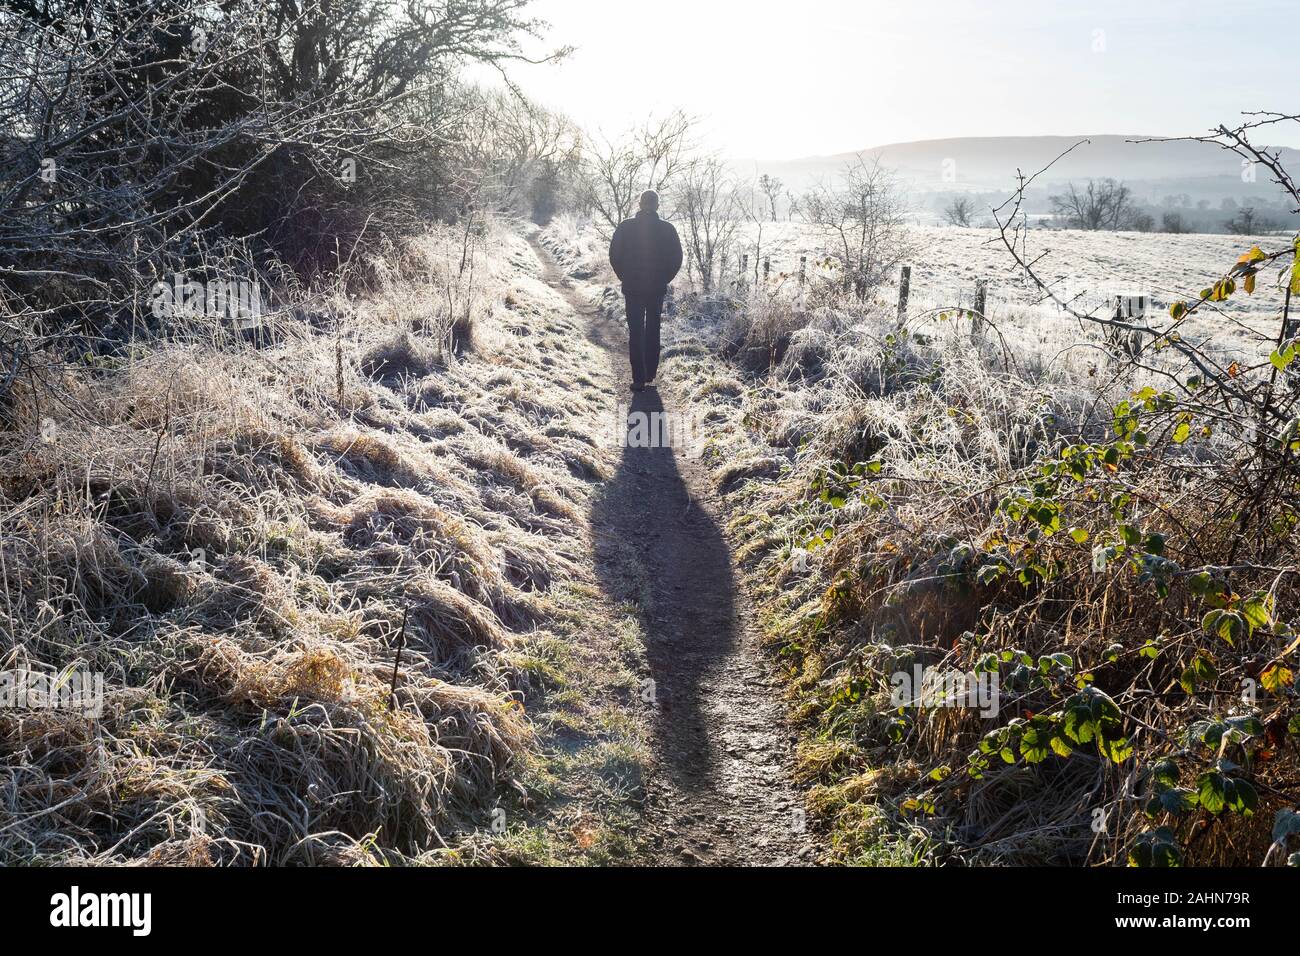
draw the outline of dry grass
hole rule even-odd
[[[4,601],[0,659],[3,669],[87,669],[105,674],[107,700],[102,720],[57,711],[0,710],[0,860],[7,863],[336,864],[520,857],[522,850],[480,836],[501,801],[515,809],[545,769],[529,707],[547,714],[541,672],[572,683],[572,670],[537,652],[539,626],[569,612],[574,583],[587,579],[584,514],[589,479],[609,472],[597,438],[604,393],[575,393],[573,379],[592,360],[567,327],[530,341],[513,335],[497,305],[507,297],[541,317],[556,311],[522,240],[496,229],[475,238],[467,270],[460,270],[461,233],[442,229],[371,264],[378,291],[359,303],[334,301],[329,321],[288,319],[275,347],[261,349],[147,342],[123,358],[88,366],[47,355],[43,376],[20,380],[9,394],[0,446],[0,589]],[[577,645],[602,613],[597,608],[560,628]],[[618,672],[621,650],[608,649],[580,666]],[[395,647],[406,622],[394,709],[388,703]],[[592,740],[632,740],[634,727]],[[554,858],[558,848],[547,842],[529,852]]]
[[[882,845],[910,847],[906,862],[1120,863],[1149,822],[1128,794],[1147,791],[1153,760],[1172,754],[1182,761],[1184,787],[1212,754],[1180,742],[1190,723],[1240,712],[1285,717],[1287,694],[1246,709],[1215,692],[1187,695],[1177,688],[1181,670],[1206,648],[1218,658],[1219,687],[1234,687],[1280,649],[1279,636],[1261,630],[1230,649],[1211,646],[1199,626],[1201,609],[1183,582],[1163,601],[1122,565],[1099,575],[1090,568],[1093,543],[1078,544],[1063,533],[1036,541],[1007,519],[998,503],[1065,443],[1105,439],[1112,405],[1149,381],[1117,372],[1113,363],[1044,361],[1031,340],[1018,343],[1010,359],[995,342],[973,347],[963,329],[937,329],[920,339],[901,337],[883,312],[813,318],[829,341],[811,344],[795,363],[808,374],[788,375],[794,349],[751,384],[742,400],[726,400],[709,459],[732,506],[742,559],[765,596],[775,646],[790,679],[792,709],[806,736],[800,759],[812,810],[829,826],[836,853],[844,862],[878,862]],[[1080,747],[1070,759],[1004,766],[997,758],[977,779],[966,774],[968,757],[991,729],[1059,705],[1060,698],[1045,688],[1004,683],[1002,711],[991,723],[972,710],[933,708],[905,713],[890,704],[890,677],[918,664],[972,671],[983,655],[1013,651],[1035,660],[1060,652],[1120,705],[1139,755],[1117,766]],[[1184,446],[1164,445],[1124,468],[1111,485],[1129,495],[1131,520],[1164,537],[1168,558],[1184,564],[1278,563],[1295,545],[1264,530],[1249,559],[1237,551],[1232,491],[1200,463],[1232,460],[1232,437],[1215,434]],[[1282,741],[1253,766],[1261,804],[1250,818],[1227,813],[1177,830],[1189,863],[1258,864],[1267,850],[1274,811],[1291,805],[1296,744]],[[1024,586],[1010,577],[979,583],[975,567],[1007,554],[1057,569],[1050,582]],[[1295,608],[1295,577],[1261,571],[1236,574],[1234,589],[1270,591],[1283,622]],[[843,506],[819,498],[829,466],[876,461],[862,484],[829,493],[847,498]],[[688,351],[668,368],[673,379],[706,395],[716,372]],[[1070,520],[1097,534],[1107,525],[1082,489],[1068,504]],[[728,348],[737,332],[702,322],[683,334]],[[1111,828],[1100,837],[1091,828],[1095,808],[1107,813]],[[1162,634],[1156,660],[1140,651]],[[814,539],[832,528],[829,545]]]
[[[1297,744],[1284,732],[1295,689],[1260,693],[1255,706],[1240,702],[1240,688],[1289,643],[1296,608],[1293,486],[1284,478],[1241,526],[1249,451],[1234,429],[1213,427],[1177,444],[1159,414],[1149,416],[1152,441],[1111,472],[1101,468],[1060,494],[1064,527],[1050,536],[1004,511],[1002,501],[1032,484],[1065,444],[1113,441],[1111,409],[1147,385],[1165,386],[1162,375],[1124,369],[1098,341],[1029,308],[1002,309],[997,328],[974,342],[964,317],[932,311],[899,333],[888,289],[858,305],[811,293],[802,312],[785,292],[762,291],[725,302],[693,300],[667,334],[665,373],[679,393],[707,406],[711,433],[705,457],[729,506],[739,561],[761,597],[776,660],[788,679],[790,709],[802,735],[799,770],[813,815],[828,829],[837,860],[871,864],[992,863],[1123,864],[1143,832],[1169,826],[1187,863],[1259,865],[1269,849],[1274,813],[1295,807]],[[1227,646],[1200,627],[1205,607],[1183,576],[1170,579],[1167,597],[1122,559],[1094,572],[1092,549],[1113,540],[1118,521],[1162,537],[1164,556],[1179,568],[1232,565],[1231,592],[1272,597],[1271,623]],[[996,755],[974,776],[967,770],[985,735],[1058,712],[1081,679],[1114,699],[1136,755],[1116,764],[1089,746],[1031,763],[1011,744],[1012,765]],[[1032,660],[1028,676],[1003,663],[1001,709],[991,720],[968,708],[896,708],[890,701],[891,678],[918,664],[969,672],[989,654]],[[1156,789],[1153,767],[1162,756],[1175,758],[1181,786],[1192,790],[1225,754],[1259,793],[1254,813],[1142,811]],[[1186,737],[1196,722],[1257,715],[1268,730],[1217,749]],[[1179,684],[1185,670],[1200,653],[1215,659],[1218,676],[1188,694]],[[1028,678],[1052,654],[1068,654],[1069,667],[1042,680]],[[1048,568],[1048,579],[1017,580],[1017,568]],[[833,471],[872,462],[851,484]],[[979,571],[1001,562],[1013,570],[981,578]],[[1109,512],[1115,494],[1125,495],[1119,519]],[[1106,816],[1104,833],[1092,830],[1097,810]],[[1065,532],[1072,526],[1091,535],[1082,543]]]

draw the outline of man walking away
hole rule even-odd
[[[659,197],[652,189],[640,196],[640,210],[634,218],[625,221],[618,226],[611,241],[609,253],[610,263],[621,282],[626,302],[629,331],[629,351],[633,379],[632,390],[638,393],[654,383],[660,357],[660,321],[667,288],[680,269],[684,257],[676,229],[658,216]]]

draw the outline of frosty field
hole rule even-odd
[[[1028,237],[1030,261],[1040,258],[1034,268],[1061,298],[1108,315],[1106,306],[1115,295],[1148,295],[1147,320],[1157,327],[1167,323],[1170,302],[1195,299],[1200,291],[1225,274],[1242,254],[1255,245],[1268,252],[1286,245],[1286,237],[1084,231],[1032,229]],[[997,229],[914,226],[910,229],[915,251],[907,260],[912,268],[909,313],[915,318],[929,309],[970,308],[977,278],[988,279],[988,316],[993,323],[1033,329],[1052,338],[1097,339],[1022,282],[1017,266],[1003,245]],[[1208,341],[1233,356],[1258,356],[1264,342],[1275,340],[1283,295],[1276,283],[1262,278],[1253,296],[1239,295],[1188,322],[1183,334]],[[816,261],[834,247],[816,228],[797,222],[771,222],[744,228],[731,261],[734,274],[738,255],[748,254],[750,277],[765,257],[771,258],[771,288],[785,294],[794,290],[800,257],[808,257],[808,276],[829,275]],[[878,294],[896,302],[897,279]]]

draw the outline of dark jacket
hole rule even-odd
[[[642,210],[632,219],[626,220],[618,226],[610,243],[609,260],[626,293],[637,295],[661,295],[681,268],[683,253],[677,232],[671,224],[661,219],[655,212]]]

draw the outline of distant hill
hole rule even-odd
[[[1212,145],[1187,141],[1137,143],[1145,136],[1108,134],[1088,136],[1025,136],[957,138],[892,144],[862,150],[867,159],[877,158],[896,171],[911,192],[1010,191],[1014,186],[1018,169],[1029,175],[1044,167],[1075,143],[1088,139],[1061,160],[1036,184],[1047,188],[1066,182],[1108,177],[1127,181],[1137,194],[1159,200],[1163,195],[1188,193],[1193,200],[1231,198],[1276,202],[1279,191],[1262,168],[1253,183],[1244,178],[1240,157]],[[802,192],[821,179],[830,179],[856,158],[854,153],[780,161],[737,162],[738,169],[778,176],[794,191]],[[1283,163],[1300,175],[1300,149],[1282,148]]]

